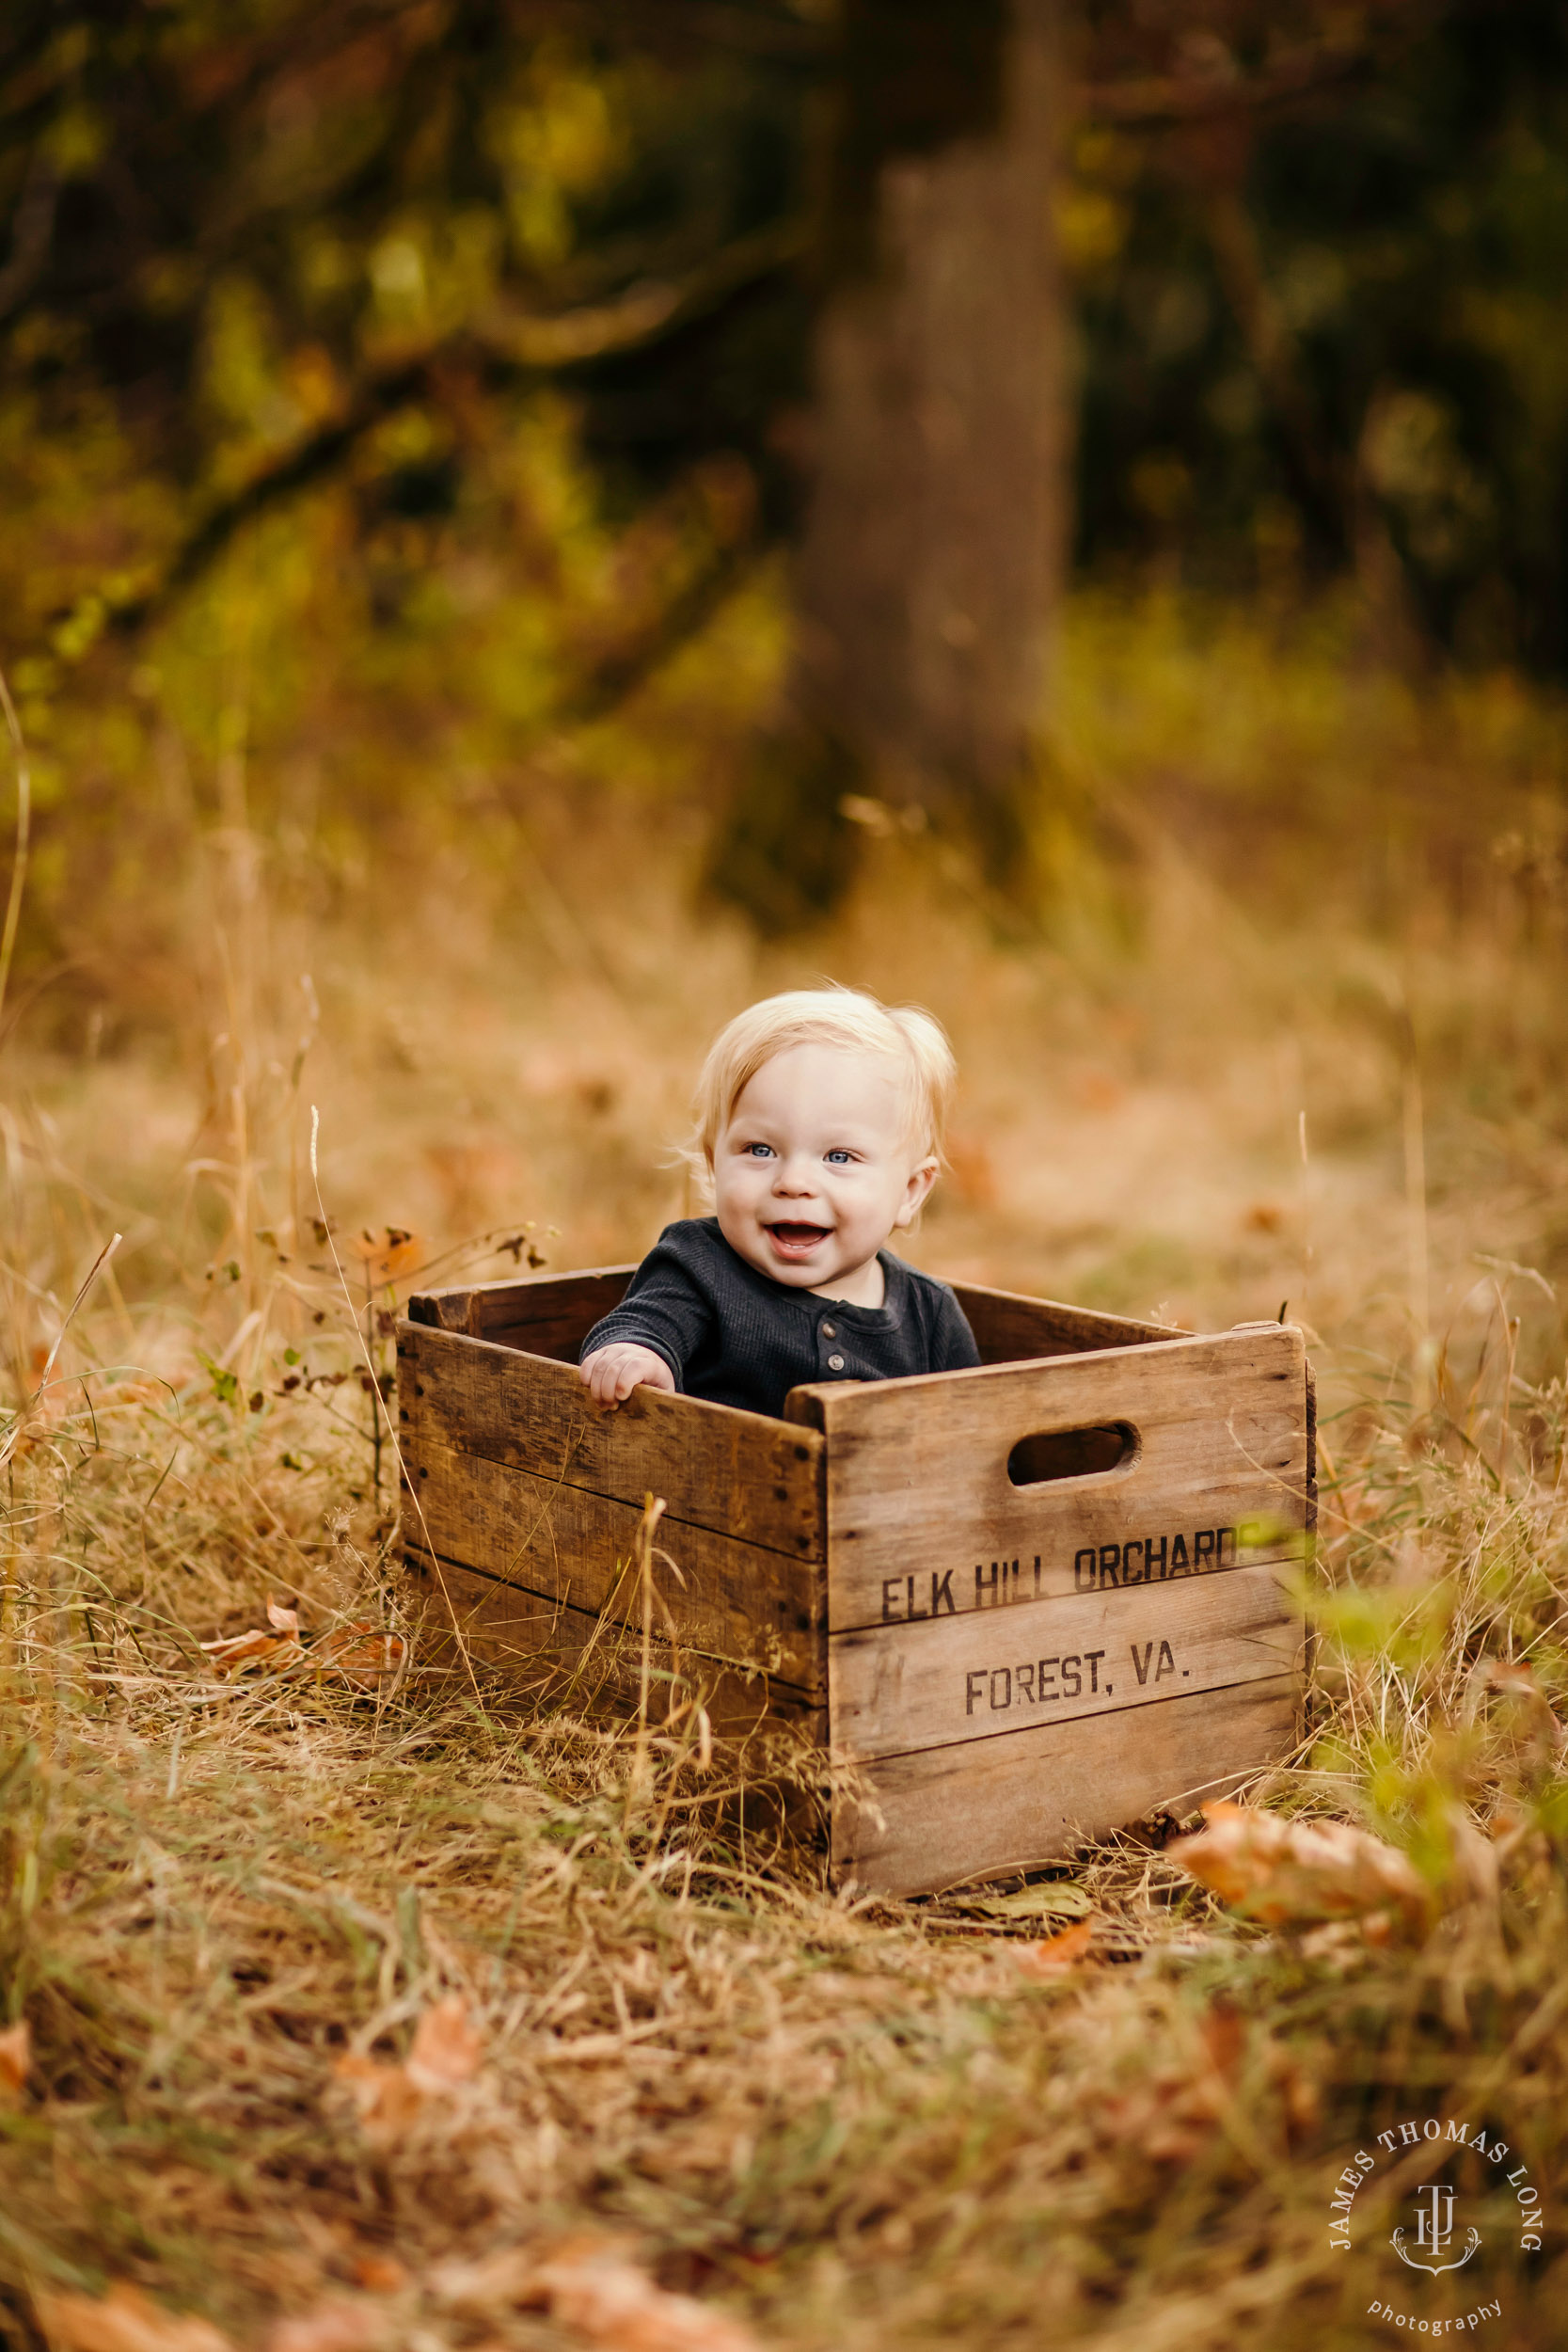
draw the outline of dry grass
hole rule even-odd
[[[683,823],[602,806],[591,846],[548,829],[520,912],[450,861],[364,913],[306,914],[269,883],[264,844],[193,845],[185,967],[205,992],[156,1044],[127,1038],[111,1057],[14,1044],[5,1128],[13,1400],[27,1398],[73,1289],[112,1230],[126,1233],[10,1454],[0,1740],[0,2024],[27,2024],[31,2071],[0,2106],[0,2327],[32,2346],[50,2297],[127,2281],[227,2332],[285,2352],[583,2344],[593,2328],[488,2258],[519,2248],[531,2262],[584,2228],[622,2239],[646,2272],[784,2346],[1095,2342],[1196,2352],[1269,2336],[1285,2350],[1385,2340],[1366,2305],[1389,2281],[1330,2250],[1326,2200],[1348,2153],[1407,2114],[1463,2114],[1498,2126],[1551,2198],[1564,2157],[1568,1504],[1562,1491],[1566,1134],[1550,1079],[1564,1048],[1560,929],[1502,885],[1490,833],[1474,853],[1490,896],[1407,874],[1401,923],[1380,929],[1349,871],[1274,914],[1235,872],[1236,703],[1252,691],[1259,757],[1270,686],[1235,657],[1222,748],[1207,755],[1179,644],[1149,640],[1175,673],[1158,739],[1217,834],[1151,830],[1135,871],[1064,832],[1045,847],[1080,876],[1043,937],[998,945],[1004,920],[928,846],[881,838],[835,932],[789,957],[685,913]],[[635,1253],[682,1198],[662,1153],[712,1020],[754,989],[821,969],[933,1003],[956,1030],[968,1088],[951,1182],[918,1247],[930,1265],[1216,1326],[1291,1301],[1318,1334],[1330,1479],[1311,1602],[1322,1631],[1310,1751],[1254,1792],[1282,1811],[1360,1821],[1411,1853],[1439,1916],[1416,1947],[1379,1947],[1350,1929],[1264,1935],[1228,1916],[1164,1856],[1160,1823],[1083,1854],[1022,1912],[847,1898],[732,1795],[789,1759],[699,1754],[690,1729],[663,1744],[430,1666],[391,1542],[388,1463],[374,1476],[366,1357],[388,1367],[376,1313],[428,1259],[499,1273],[531,1246],[562,1265]],[[1556,740],[1553,714],[1410,715],[1389,687],[1369,756],[1455,781],[1493,755],[1527,801]],[[413,1640],[414,1670],[364,1687],[331,1672],[215,1677],[199,1645],[263,1622],[267,1600],[296,1605],[309,1636],[369,1621]],[[1073,707],[1060,805],[1092,774],[1125,829],[1167,788],[1105,658]],[[1548,2344],[1565,2290],[1560,2239],[1522,2258],[1492,2196],[1486,2276],[1513,2344]],[[1326,712],[1295,670],[1268,739],[1342,820],[1357,707]],[[477,2067],[431,2082],[411,2056],[420,2019],[455,1995],[477,2040]],[[1041,1939],[1088,1906],[1088,1958],[1058,1965]],[[352,1235],[377,1232],[369,1321]],[[322,1111],[321,1198],[307,1152],[310,1103]]]

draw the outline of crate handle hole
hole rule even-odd
[[[1012,1448],[1007,1458],[1007,1475],[1014,1486],[1026,1486],[1104,1473],[1129,1465],[1138,1451],[1138,1434],[1130,1423],[1117,1423],[1036,1433],[1022,1438]]]

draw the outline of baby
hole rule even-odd
[[[942,1124],[957,1072],[945,1036],[931,1016],[911,1008],[888,1009],[867,993],[837,989],[784,993],[755,1005],[728,1024],[710,1049],[698,1084],[696,1143],[711,1177],[717,1215],[671,1224],[638,1269],[622,1303],[594,1326],[582,1346],[580,1375],[600,1406],[615,1406],[641,1384],[778,1417],[793,1386],[825,1381],[881,1379],[975,1366],[980,1360],[971,1329],[950,1288],[886,1251],[891,1235],[912,1225],[938,1174]]]

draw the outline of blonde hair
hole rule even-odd
[[[943,1029],[930,1014],[916,1007],[888,1007],[867,993],[834,985],[824,989],[788,991],[758,1002],[731,1020],[715,1040],[705,1057],[695,1092],[692,1158],[711,1166],[717,1142],[746,1086],[763,1066],[780,1054],[806,1043],[823,1043],[879,1055],[895,1063],[899,1069],[909,1132],[923,1155],[941,1158],[946,1120],[957,1076],[956,1062]]]

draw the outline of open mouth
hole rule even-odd
[[[831,1229],[818,1225],[796,1221],[782,1221],[769,1225],[767,1229],[775,1248],[785,1257],[804,1257],[828,1238]]]

